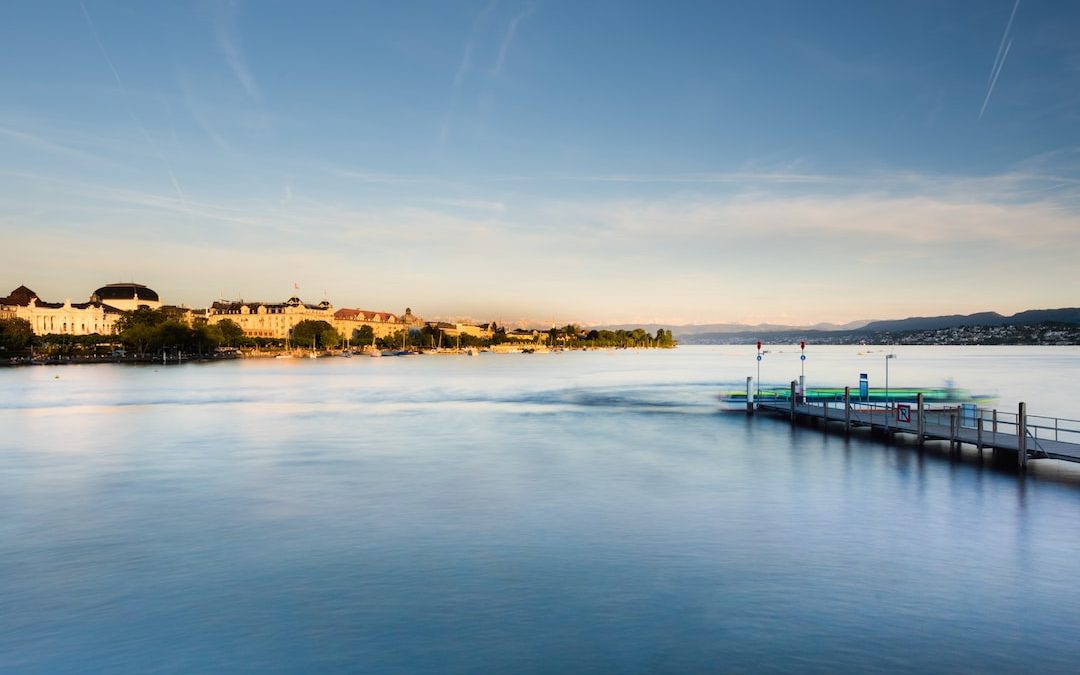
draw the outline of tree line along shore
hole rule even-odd
[[[280,339],[247,336],[238,324],[228,319],[211,324],[203,321],[189,322],[167,308],[141,308],[126,314],[117,321],[117,333],[112,335],[77,335],[57,334],[35,335],[29,322],[18,318],[0,319],[0,363],[142,360],[233,358],[244,356],[268,356],[295,351],[310,353],[396,351],[444,351],[492,349],[505,352],[507,346],[519,347],[521,351],[549,349],[631,348],[673,348],[676,342],[670,330],[660,329],[654,334],[640,328],[631,330],[587,330],[573,324],[544,331],[534,331],[526,341],[496,325],[490,339],[467,334],[448,335],[434,324],[377,337],[369,326],[363,326],[351,336],[344,336],[326,321],[305,320],[296,324],[286,338]]]

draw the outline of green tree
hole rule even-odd
[[[335,348],[341,344],[342,340],[341,336],[335,328],[329,327],[318,334],[318,340],[319,346],[325,349]]]
[[[294,343],[300,347],[320,346],[320,338],[326,337],[332,340],[330,346],[336,345],[337,334],[332,325],[325,321],[305,320],[296,324],[291,331],[291,337]],[[326,346],[325,343],[321,346]]]
[[[381,349],[400,349],[402,346],[405,339],[404,331],[399,330],[382,338],[377,339],[376,344]]]
[[[356,346],[367,346],[372,344],[374,340],[374,332],[371,326],[367,325],[363,325],[358,329],[353,331],[353,338],[350,343]]]
[[[239,346],[244,339],[244,332],[241,326],[229,319],[224,319],[214,324],[214,326],[220,333],[221,343],[228,346]]]
[[[0,352],[7,354],[21,353],[32,343],[34,336],[32,325],[24,319],[16,318],[0,319]]]

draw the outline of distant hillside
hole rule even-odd
[[[899,320],[873,321],[853,330],[819,330],[810,327],[768,332],[756,330],[744,330],[737,332],[714,332],[685,335],[680,338],[677,330],[675,334],[684,344],[747,344],[763,338],[773,342],[793,342],[803,339],[821,344],[889,343],[899,339],[914,339],[911,334],[919,332],[947,331],[960,328],[1011,329],[1015,327],[1041,327],[1048,330],[1054,326],[1080,326],[1080,308],[1062,308],[1024,311],[1008,317],[994,312],[984,312],[967,315],[953,315],[933,317],[913,317]],[[927,334],[916,338],[920,340],[932,340]],[[982,341],[987,344],[994,337]],[[1024,344],[1024,342],[1014,342],[1010,344]]]
[[[958,327],[966,325],[1000,326],[1006,324],[1006,317],[994,312],[983,312],[969,315],[950,315],[931,317],[913,317],[895,320],[874,321],[866,325],[863,329],[868,332],[881,331],[930,330]]]
[[[907,319],[870,322],[861,329],[866,332],[920,330],[935,330],[965,326],[984,326],[1029,325],[1044,323],[1080,324],[1080,308],[1063,308],[1059,309],[1027,310],[1007,317],[995,312],[984,312],[967,315],[952,315],[932,317],[912,317]]]
[[[605,330],[632,330],[636,328],[642,328],[652,333],[661,328],[672,330],[677,340],[682,337],[697,336],[708,334],[732,334],[753,333],[768,334],[810,330],[815,331],[841,331],[858,329],[868,324],[871,320],[863,320],[842,324],[821,323],[811,326],[795,326],[775,324],[759,324],[755,325],[726,323],[678,325],[664,324],[631,324],[596,326],[589,326],[590,329]]]
[[[773,324],[752,325],[728,323],[677,325],[663,324],[592,326],[588,328],[612,330],[630,330],[641,327],[653,334],[660,328],[672,330],[676,339],[685,344],[715,344],[751,342],[765,337],[774,342],[819,339],[878,335],[910,331],[930,331],[972,326],[992,327],[999,326],[1033,326],[1041,324],[1065,324],[1080,325],[1080,308],[1025,310],[1011,316],[1004,316],[995,312],[983,312],[966,315],[951,315],[928,317],[913,317],[895,320],[862,320],[840,325],[827,323],[821,323],[808,326],[796,326]]]
[[[1009,325],[1025,325],[1037,323],[1051,323],[1080,324],[1080,308],[1064,308],[1058,309],[1029,310],[1015,314],[1009,318]]]

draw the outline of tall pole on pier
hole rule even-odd
[[[757,342],[757,356],[756,354],[757,367],[756,394],[760,399],[760,373],[762,357],[762,343],[759,339]]]
[[[800,357],[801,373],[800,371],[799,390],[802,402],[806,403],[805,370],[805,364],[806,358],[805,349],[806,343],[803,339],[800,343],[800,348],[801,352]]]

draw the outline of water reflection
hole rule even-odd
[[[476,359],[344,360],[306,364],[242,363],[158,370],[65,367],[61,381],[44,380],[37,369],[3,372],[0,461],[0,670],[73,671],[85,669],[191,671],[252,669],[477,672],[1004,670],[1066,671],[1074,665],[1070,636],[1080,620],[1077,489],[949,459],[947,449],[830,433],[773,419],[716,412],[715,392],[740,377],[735,357],[704,348],[661,354],[564,354],[558,358],[482,356]]]

